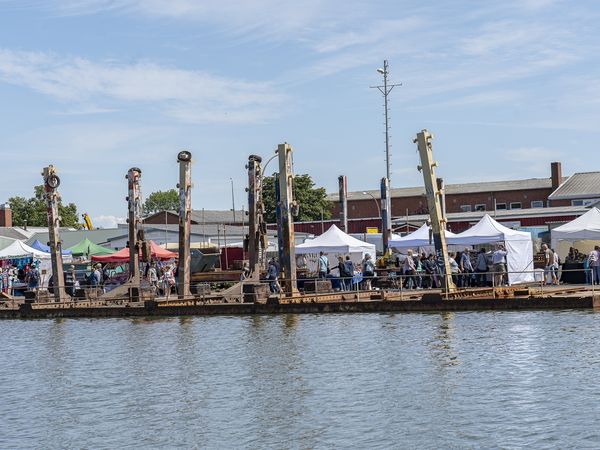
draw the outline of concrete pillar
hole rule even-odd
[[[386,177],[381,179],[381,188],[380,192],[381,200],[381,208],[382,230],[383,249],[385,254],[389,248],[389,242],[391,235],[392,231],[391,220],[391,203],[389,181]]]
[[[128,219],[129,259],[129,279],[133,286],[133,289],[139,289],[140,282],[139,263],[139,255],[140,245],[138,241],[138,231],[141,215],[141,201],[140,186],[141,170],[138,168],[130,168],[126,176],[128,183],[128,194],[127,198],[128,204]],[[133,296],[137,295],[138,291],[130,293]]]

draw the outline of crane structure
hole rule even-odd
[[[179,245],[178,249],[179,253],[178,260],[178,284],[177,288],[178,294],[178,298],[182,299],[191,297],[191,277],[190,266],[191,262],[190,243],[191,213],[191,170],[192,156],[189,151],[180,151],[177,157],[180,170],[180,177],[177,186],[179,190]]]
[[[49,236],[49,240],[48,244],[50,248],[52,269],[53,293],[56,302],[61,302],[65,301],[67,295],[65,289],[61,244],[59,234],[60,221],[59,208],[60,195],[57,190],[60,184],[60,180],[53,165],[43,168],[42,175],[44,179],[44,185],[45,197],[47,208],[47,216]]]
[[[417,168],[423,175],[426,194],[431,222],[432,235],[433,239],[438,263],[442,266],[444,286],[447,292],[451,292],[455,290],[455,286],[452,280],[446,241],[445,232],[446,228],[445,219],[443,215],[441,198],[442,194],[439,189],[435,171],[437,163],[433,161],[431,140],[434,137],[425,129],[418,133],[414,141],[417,145],[421,163]]]

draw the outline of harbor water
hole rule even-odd
[[[0,406],[2,425],[0,448],[371,448],[549,448],[600,448],[600,351],[600,314],[589,311],[535,311],[410,314],[342,314],[140,319],[76,319],[0,321]]]

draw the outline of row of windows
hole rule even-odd
[[[496,203],[496,210],[519,209],[523,207],[521,202],[513,202],[509,203]],[[460,208],[462,212],[481,211],[486,211],[486,204],[475,204],[473,209],[471,205],[461,205]],[[530,201],[530,208],[544,208],[544,201]]]

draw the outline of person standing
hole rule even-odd
[[[372,289],[371,283],[374,276],[375,270],[375,266],[371,258],[371,254],[366,254],[362,262],[363,284],[363,289],[370,290]]]
[[[325,255],[323,251],[321,251],[320,254],[318,261],[318,275],[320,279],[325,279],[327,278],[327,274],[329,270],[329,264],[328,259]]]
[[[458,286],[458,275],[460,272],[460,268],[455,258],[456,258],[456,253],[450,253],[448,256],[452,280],[455,285]]]
[[[469,248],[465,248],[461,255],[460,262],[459,266],[462,274],[462,287],[471,287],[472,275],[474,271],[470,258],[470,253]]]
[[[502,244],[498,244],[495,250],[492,255],[494,286],[501,286],[505,283],[506,267],[506,258],[507,252]]]
[[[174,276],[173,271],[170,265],[167,265],[163,273],[162,280],[162,287],[165,299],[169,300],[172,289],[175,284],[175,280]]]
[[[352,261],[351,260],[349,255],[346,255],[346,258],[344,264],[345,268],[346,280],[346,288],[348,289],[352,289],[353,280],[354,274],[354,265]]]
[[[553,259],[553,264],[555,275],[556,281],[556,285],[560,284],[561,275],[562,275],[560,267],[562,264],[562,262],[559,255],[555,250],[556,249],[551,249],[553,253],[554,258]]]
[[[27,273],[26,278],[27,285],[29,290],[37,290],[39,286],[40,282],[40,273],[35,263],[32,263]]]
[[[64,276],[65,288],[66,292],[69,296],[74,297],[75,295],[74,289],[75,279],[75,267],[74,265],[70,265],[68,270],[64,272]]]
[[[486,275],[485,275],[488,270],[487,261],[487,256],[485,251],[482,247],[477,255],[475,270],[477,274],[477,285],[480,287],[484,287],[486,284]]]
[[[156,265],[153,261],[148,270],[147,278],[152,290],[156,293],[156,292],[158,288],[158,275]]]
[[[405,276],[405,283],[404,285],[406,289],[415,289],[416,285],[415,281],[416,269],[415,263],[413,257],[413,253],[412,249],[409,249],[403,265],[403,272]]]
[[[342,256],[338,256],[338,267],[339,276],[340,290],[344,291],[347,290],[346,284],[347,276],[346,268],[343,257]]]
[[[588,263],[590,270],[591,274],[591,278],[592,284],[598,284],[600,281],[600,247],[596,245],[590,253],[588,257]]]

